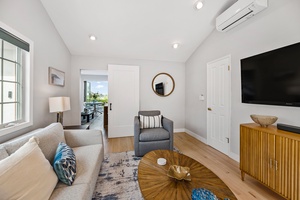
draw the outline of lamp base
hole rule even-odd
[[[61,123],[63,126],[63,112],[57,112],[57,122]]]

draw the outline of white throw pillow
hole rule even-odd
[[[0,199],[49,199],[58,181],[58,179],[52,167],[49,162],[45,157],[38,145],[38,138],[33,137],[15,152],[8,157],[0,161]]]
[[[146,116],[140,115],[140,127],[141,129],[148,128],[158,128],[162,127],[162,115],[150,116]]]

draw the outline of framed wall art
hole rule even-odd
[[[49,78],[49,83],[50,85],[54,85],[64,87],[65,83],[65,73],[62,71],[56,69],[52,67],[49,67],[49,71],[48,73],[49,75],[48,80]]]

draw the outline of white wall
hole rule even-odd
[[[51,123],[56,121],[56,113],[49,113],[48,98],[51,96],[59,96],[63,95],[68,96],[70,95],[70,69],[71,57],[69,52],[61,38],[57,32],[41,3],[39,0],[0,0],[0,21],[1,21],[30,39],[34,42],[34,60],[33,95],[33,126],[24,130],[11,134],[8,136],[0,138],[0,142],[37,128],[46,126]],[[66,80],[66,86],[64,87],[53,86],[48,84],[48,67],[51,66],[65,72]],[[69,124],[70,118],[70,112],[66,112],[64,116],[64,121]]]
[[[206,101],[199,101],[199,95],[203,93],[206,97],[207,92],[206,63],[227,55],[231,55],[232,62],[231,67],[231,106],[232,110],[231,125],[231,152],[239,156],[239,124],[244,123],[252,122],[249,116],[251,114],[257,114],[274,115],[279,117],[277,122],[282,123],[300,126],[300,108],[294,107],[271,106],[261,105],[241,104],[241,97],[240,59],[261,53],[295,43],[300,42],[300,0],[287,0],[283,1],[275,0],[269,0],[269,6],[266,10],[249,20],[243,23],[226,33],[222,33],[214,31],[200,47],[193,54],[186,63],[186,126],[187,129],[197,134],[201,137],[206,138],[207,123],[206,114],[207,110]]]
[[[80,69],[104,70],[108,70],[108,64],[131,65],[140,66],[140,109],[143,110],[160,109],[163,115],[173,120],[175,129],[183,129],[185,126],[185,77],[185,67],[184,63],[173,62],[155,61],[124,59],[115,59],[94,57],[76,56],[72,56],[71,62],[72,68],[72,75],[71,84],[73,84],[71,98],[72,96],[72,124],[80,124],[80,113],[82,105],[81,104],[80,99],[82,95],[80,91]],[[165,72],[173,76],[176,85],[173,93],[167,97],[158,97],[153,91],[151,86],[152,80],[156,74],[160,73]]]

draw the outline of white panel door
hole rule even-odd
[[[229,154],[229,143],[230,121],[230,59],[230,55],[225,57],[211,62],[207,64],[207,141],[209,145],[227,155]]]
[[[111,138],[119,137],[134,136],[134,116],[138,115],[139,107],[139,66],[115,65],[108,65],[108,91],[109,95],[108,114],[108,137]]]

